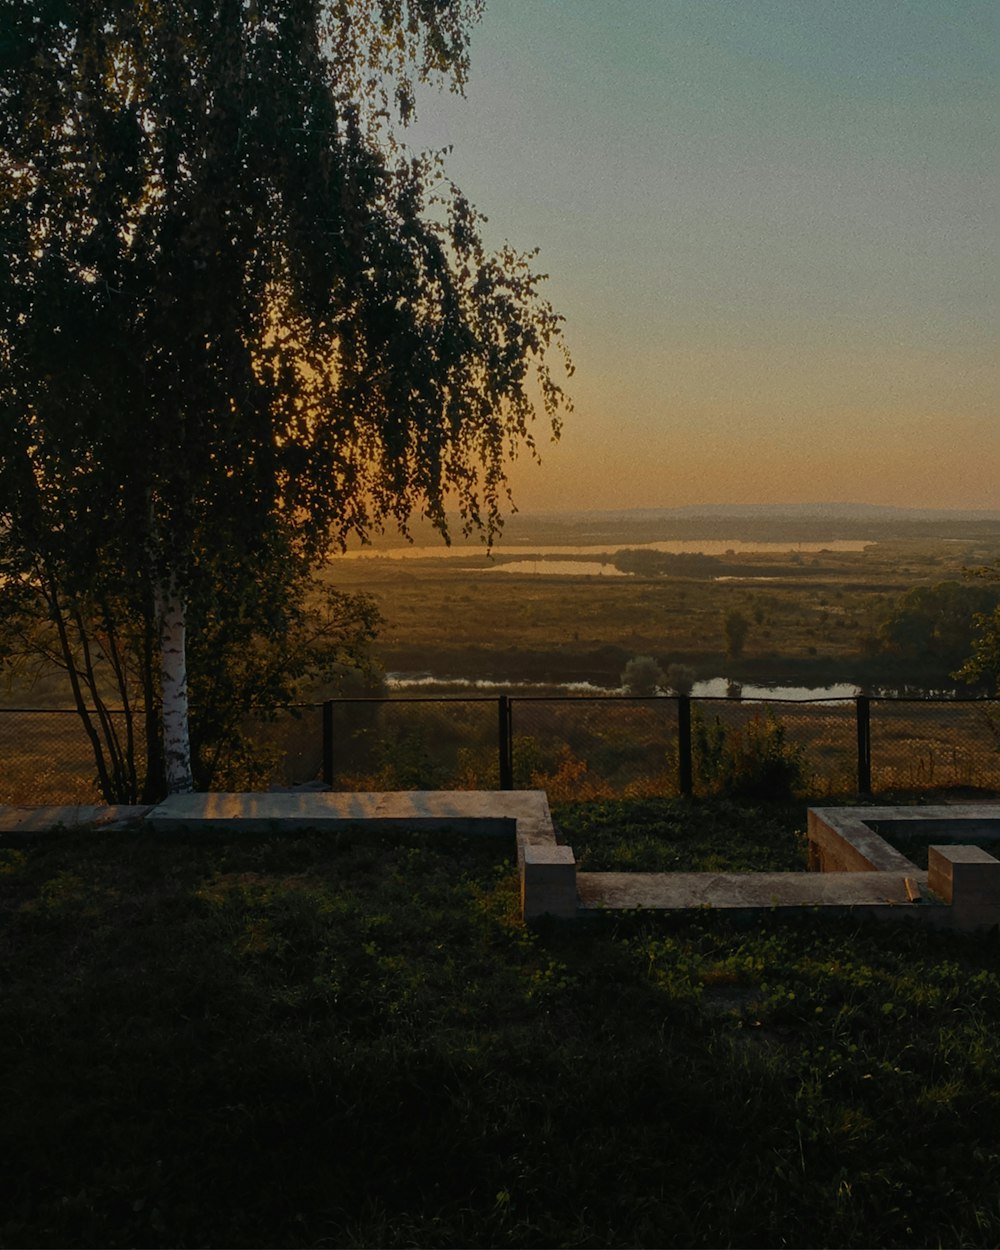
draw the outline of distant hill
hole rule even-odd
[[[525,548],[534,545],[582,546],[607,545],[608,551],[645,543],[675,540],[822,542],[845,540],[873,542],[895,539],[944,539],[981,541],[990,545],[1000,542],[1000,510],[960,510],[904,508],[869,504],[830,502],[811,504],[752,504],[696,505],[672,508],[545,512],[519,512],[507,519],[497,549]],[[417,545],[437,546],[442,539],[426,521],[412,526],[412,536]],[[374,538],[375,549],[390,549],[405,545],[405,541],[392,532]],[[462,539],[460,523],[454,523],[453,542],[456,547],[482,546],[477,538]]]
[[[849,540],[874,542],[895,539],[946,539],[1000,542],[1000,510],[958,510],[903,508],[880,505],[834,502],[814,504],[733,505],[697,505],[675,508],[586,511],[518,514],[508,520],[502,540],[502,546],[524,546],[537,543],[592,545],[607,543],[622,547],[634,544],[674,540],[822,542]]]
[[[574,511],[524,514],[525,521],[534,519],[552,521],[559,519],[581,523],[592,521],[632,521],[646,523],[660,520],[721,519],[737,518],[878,521],[902,522],[915,521],[925,522],[944,521],[952,522],[973,521],[1000,522],[1000,510],[972,510],[907,508],[884,505],[843,502],[826,502],[799,504],[735,504],[695,505],[673,508]]]

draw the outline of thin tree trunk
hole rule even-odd
[[[78,607],[72,606],[72,619],[77,631],[84,663],[82,674],[87,685],[107,748],[108,757],[112,772],[113,790],[107,797],[114,802],[131,803],[135,801],[134,789],[129,785],[126,759],[110,713],[100,693],[86,624]],[[126,692],[122,690],[122,698],[126,698]]]
[[[186,604],[177,590],[175,580],[171,577],[164,586],[162,582],[156,588],[157,618],[159,625],[162,696],[163,753],[168,795],[193,791],[189,729],[186,663]]]
[[[56,590],[54,579],[48,578],[45,592],[52,620],[56,627],[77,711],[91,744],[98,772],[98,779],[102,794],[107,802],[115,802],[114,787],[110,776],[99,736],[94,726],[88,709],[79,678],[79,673],[62,610]]]
[[[139,794],[134,723],[134,710],[130,693],[127,662],[118,645],[117,632],[113,625],[111,612],[107,601],[101,601],[105,638],[102,648],[111,663],[120,694],[125,723],[125,744],[122,765],[124,782],[130,795],[128,802],[137,803]]]
[[[142,680],[144,697],[143,721],[146,750],[146,771],[141,801],[146,804],[158,803],[167,791],[162,753],[161,725],[159,713],[160,702],[156,679],[157,631],[154,611],[146,616],[144,623]]]

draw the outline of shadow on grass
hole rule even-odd
[[[995,942],[768,914],[741,928],[709,914],[684,923],[638,914],[527,929],[520,922],[511,846],[458,836],[357,831],[334,835],[156,837],[148,832],[59,834],[0,851],[0,944],[3,984],[0,1234],[5,1245],[338,1246],[995,1245],[1000,1239],[997,1132],[1000,999]]]

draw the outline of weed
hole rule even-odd
[[[715,793],[738,799],[788,799],[805,788],[810,776],[804,749],[799,745],[788,742],[786,728],[770,710],[765,714],[756,713],[741,726],[725,726],[717,715],[711,724],[696,706],[691,715],[692,759],[696,785],[702,792]]]

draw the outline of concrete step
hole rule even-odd
[[[581,872],[577,874],[578,909],[580,913],[641,908],[646,910],[689,911],[707,908],[725,910],[822,907],[880,909],[942,905],[926,887],[927,872],[910,874],[920,892],[920,902],[911,903],[904,874],[877,872],[820,873],[801,872],[775,873],[657,873]]]
[[[489,791],[349,792],[302,791],[291,793],[196,793],[171,796],[148,813],[147,824],[159,831],[195,830],[221,827],[237,832],[265,832],[296,829],[340,829],[361,823],[371,827],[407,827],[451,830],[473,834],[508,834],[555,843],[546,797],[541,791],[493,792]]]

